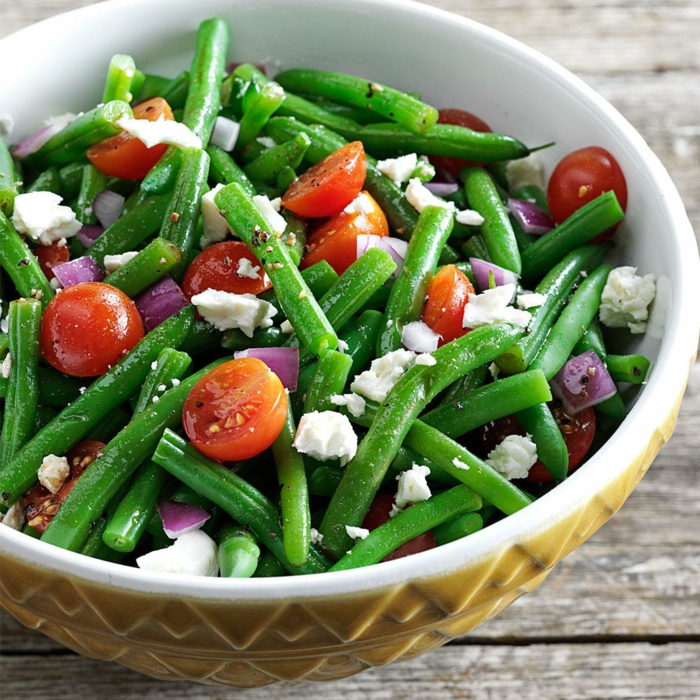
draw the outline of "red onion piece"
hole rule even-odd
[[[555,226],[554,222],[549,215],[545,212],[535,203],[510,197],[506,206],[525,233],[537,235],[542,235],[553,229]]]
[[[200,529],[205,522],[211,517],[204,509],[191,505],[170,500],[163,500],[158,503],[158,512],[162,522],[165,533],[169,538],[174,539],[193,531]]]
[[[263,361],[279,378],[285,388],[292,392],[296,391],[299,371],[299,352],[298,348],[285,347],[275,347],[271,348],[252,348],[234,353],[234,358],[253,357]]]
[[[61,127],[51,123],[50,125],[43,127],[32,134],[22,141],[12,149],[12,155],[20,159],[24,158],[40,150],[43,146],[52,136],[61,131]]]
[[[445,197],[454,194],[459,190],[459,186],[457,183],[441,182],[427,182],[424,186],[433,194],[439,197]]]
[[[436,333],[423,321],[415,321],[405,325],[402,330],[402,344],[408,349],[420,353],[427,353],[435,351],[442,336]]]
[[[64,288],[78,284],[89,282],[99,282],[103,280],[105,276],[104,272],[98,264],[96,260],[90,256],[83,256],[65,263],[52,267],[52,272]]]
[[[492,272],[494,280],[496,286],[504,286],[508,284],[517,285],[518,280],[518,276],[514,273],[492,263],[476,258],[469,258],[473,273],[476,287],[478,292],[482,292],[489,289],[490,272]]]
[[[233,151],[240,131],[240,123],[224,117],[217,117],[215,121],[211,136],[210,143],[228,152]]]
[[[96,195],[92,203],[93,210],[99,222],[105,229],[108,228],[119,219],[125,200],[123,196],[115,192],[108,190],[103,190]]]
[[[614,395],[618,390],[605,365],[594,350],[589,350],[566,362],[562,369],[557,373],[550,383],[553,394],[562,400],[565,410],[571,415],[575,415],[586,408],[597,405]]]
[[[408,246],[407,242],[397,238],[389,237],[382,237],[372,234],[361,234],[357,236],[356,245],[356,250],[358,258],[371,248],[377,247],[389,253],[396,264],[397,268],[392,275],[393,279],[397,277],[403,266]]]
[[[146,328],[149,332],[178,311],[188,305],[188,301],[180,288],[171,277],[166,275],[157,282],[143,292],[134,300]]]
[[[83,225],[81,229],[77,232],[76,236],[86,248],[89,248],[94,242],[105,230],[102,226],[96,225]]]

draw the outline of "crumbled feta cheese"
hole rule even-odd
[[[69,475],[70,471],[70,467],[66,457],[60,457],[50,454],[44,457],[41,465],[38,471],[38,477],[39,481],[47,490],[53,494],[58,492]]]
[[[455,212],[456,210],[454,203],[445,201],[438,198],[424,186],[418,178],[411,178],[405,192],[406,199],[420,214],[425,207],[430,205],[434,206],[443,207]]]
[[[87,387],[84,386],[79,388],[79,391],[81,395],[85,394],[86,390],[87,392]]]
[[[457,212],[456,217],[456,221],[461,224],[469,226],[481,226],[484,222],[483,216],[476,211],[467,209]]]
[[[146,119],[137,119],[122,117],[116,123],[121,129],[142,141],[147,148],[151,148],[156,145],[163,144],[172,145],[184,150],[191,147],[201,149],[202,145],[201,139],[184,124],[173,120],[166,120],[162,117],[155,121],[150,121]]]
[[[521,309],[528,309],[538,307],[544,304],[546,300],[546,295],[535,293],[525,293],[517,296],[517,306]]]
[[[271,205],[275,212],[280,212],[281,208],[281,197],[276,197],[275,199],[269,200]],[[294,234],[290,234],[290,236],[292,235],[296,235]]]
[[[272,138],[264,136],[256,138],[256,141],[263,146],[268,150],[269,150],[277,146],[277,144]]]
[[[515,293],[515,285],[508,284],[486,290],[480,294],[468,294],[468,302],[465,306],[463,320],[463,327],[472,329],[482,326],[500,322],[506,322],[525,328],[530,320],[531,314],[526,311],[516,309],[508,304]]]
[[[321,545],[323,540],[323,535],[315,528],[310,528],[310,544]]]
[[[636,275],[637,268],[627,266],[615,268],[610,274],[601,295],[600,319],[603,324],[609,327],[628,327],[631,332],[636,334],[645,332],[649,315],[648,308],[655,296],[656,290],[653,273],[643,276]]]
[[[499,368],[498,367],[495,362],[493,362],[489,365],[488,369],[493,379],[496,380],[498,379],[500,372]]]
[[[293,334],[295,332],[293,327],[290,321],[288,320],[284,320],[280,325],[280,329],[282,333],[289,335]]]
[[[12,360],[11,356],[8,352],[0,365],[0,374],[3,378],[8,379],[10,375],[12,364]]]
[[[69,207],[60,205],[63,200],[60,196],[48,191],[41,191],[18,195],[14,201],[13,223],[18,233],[27,235],[33,240],[42,245],[49,245],[63,238],[73,237],[83,226],[76,218],[75,212]]]
[[[216,577],[219,571],[218,560],[218,548],[215,542],[205,533],[200,530],[196,530],[180,536],[170,547],[152,551],[136,559],[137,567],[146,570],[165,573]]]
[[[506,166],[506,177],[509,189],[512,193],[526,185],[534,185],[544,190],[545,189],[544,174],[544,162],[538,153],[533,153],[526,157],[509,161]]]
[[[420,156],[418,159],[417,164],[412,176],[418,178],[424,182],[428,182],[434,179],[436,173],[435,168],[430,162],[426,156]]]
[[[138,251],[130,251],[122,254],[114,255],[104,255],[104,266],[107,272],[114,272],[122,267],[132,259],[138,255]]]
[[[526,478],[531,468],[538,460],[537,449],[530,435],[523,436],[517,435],[508,435],[495,449],[490,452],[485,462],[508,480]]]
[[[50,287],[55,291],[57,291],[62,290],[62,286],[58,278],[54,277],[49,281],[49,283]]]
[[[338,339],[337,351],[342,353],[346,353],[349,349],[348,343],[341,339]]]
[[[338,458],[343,466],[356,455],[358,439],[347,416],[341,414],[334,411],[326,411],[320,412],[314,411],[303,415],[299,423],[293,446],[300,452],[320,461]]]
[[[176,387],[180,385],[180,379],[174,378],[172,378],[171,381],[173,387]]]
[[[235,294],[209,288],[205,291],[192,297],[192,302],[204,318],[219,330],[240,329],[247,337],[252,338],[255,328],[260,327],[264,328],[272,325],[272,318],[276,315],[277,311],[273,305],[250,294]]]
[[[238,260],[238,264],[236,273],[240,278],[260,279],[260,273],[259,275],[260,266],[254,266],[248,258],[243,257]]]
[[[456,468],[464,470],[469,470],[470,466],[459,459],[459,458],[455,457],[452,461],[453,464]]]
[[[62,129],[75,120],[79,115],[71,112],[66,112],[62,114],[50,116],[43,121],[44,125],[49,126],[55,126]],[[81,111],[80,115],[83,115]]]
[[[272,203],[266,195],[254,195],[253,200],[260,212],[270,225],[272,233],[282,234],[286,230],[287,224],[285,220],[275,209]]]
[[[8,331],[9,315],[9,311],[7,315],[1,320],[0,321],[0,332],[7,333]]]
[[[369,369],[356,376],[351,386],[352,391],[380,403],[400,379],[406,370],[414,364],[416,359],[416,354],[410,350],[398,349],[372,361]]]
[[[156,370],[158,366],[158,364],[157,360],[154,360],[151,364],[151,370]]]
[[[330,398],[330,402],[334,405],[347,407],[349,413],[356,418],[364,414],[366,407],[366,402],[364,398],[358,394],[350,393],[351,394],[335,395]]]
[[[210,143],[219,147],[230,153],[235,147],[240,130],[240,123],[224,117],[216,117],[212,131]]]
[[[6,526],[16,530],[21,531],[25,521],[25,513],[24,509],[25,505],[24,499],[20,498],[12,504],[2,519],[1,523]]]
[[[403,156],[377,161],[376,167],[381,172],[392,180],[398,186],[410,179],[418,165],[418,157],[414,152]]]
[[[432,495],[429,487],[427,483],[427,477],[430,473],[430,468],[426,466],[420,465],[414,463],[411,469],[403,472],[397,476],[398,486],[395,502],[398,509],[404,509],[407,505],[418,503],[429,499]]]
[[[370,535],[370,531],[364,528],[346,525],[345,527],[347,535],[351,538],[356,540],[358,539],[363,540]]]
[[[152,398],[152,402],[155,403],[159,402],[160,398],[159,396],[155,395]]]
[[[443,337],[436,333],[423,321],[413,321],[405,325],[402,330],[401,341],[404,346],[416,352],[423,353],[427,353],[432,352],[438,348],[439,340]]]
[[[418,355],[415,361],[415,365],[433,366],[437,363],[436,359],[430,353],[426,352],[427,353],[422,353]]]
[[[225,217],[221,214],[219,209],[215,202],[215,195],[223,188],[223,184],[219,184],[201,197],[201,213],[203,224],[204,234],[201,238],[200,243],[201,247],[205,248],[213,244],[224,240],[232,230]]]
[[[166,391],[167,387],[165,384],[159,384],[157,387],[157,391],[161,393]]]
[[[371,214],[374,210],[374,206],[372,202],[366,194],[362,192],[348,205],[344,208],[344,213],[351,214],[357,213],[358,214]]]

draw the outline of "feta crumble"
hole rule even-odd
[[[432,495],[429,487],[427,483],[427,477],[430,473],[430,468],[426,466],[420,465],[414,463],[411,469],[403,472],[397,476],[398,486],[395,502],[397,509],[404,509],[407,505],[427,501]]]
[[[53,115],[46,118],[43,122],[45,126],[57,126],[60,130],[64,128],[74,121],[79,116],[83,114],[82,112],[78,115],[71,112],[66,112],[59,115]]]
[[[343,211],[348,214],[371,214],[374,210],[374,205],[367,195],[362,191],[351,203],[347,205]]]
[[[452,463],[456,468],[464,470],[470,470],[470,466],[456,457],[452,460]]]
[[[356,455],[358,439],[347,416],[341,414],[334,411],[326,411],[320,412],[314,411],[303,415],[299,423],[293,446],[300,452],[320,461],[325,461],[331,459],[340,459],[341,466],[346,464]]]
[[[265,195],[254,195],[253,200],[260,212],[270,225],[272,233],[281,234],[286,230],[287,224],[284,218],[278,213],[279,205],[275,208],[273,202],[277,202],[277,199],[272,201]]]
[[[311,528],[310,533],[310,540],[311,544],[321,545],[323,540],[323,535],[315,528]]]
[[[162,117],[155,121],[150,121],[146,119],[137,119],[122,117],[116,123],[122,130],[139,139],[148,148],[161,144],[173,145],[183,150],[190,147],[202,149],[202,140],[184,124],[173,120],[166,120]]]
[[[12,361],[11,355],[8,352],[0,365],[0,374],[3,378],[8,379],[11,373]]]
[[[216,577],[219,573],[218,558],[218,548],[215,542],[205,533],[200,530],[196,530],[180,536],[170,547],[152,551],[136,559],[137,567],[145,570],[175,574]]]
[[[240,278],[260,279],[260,266],[254,266],[248,258],[243,257],[238,260],[238,264],[236,273]]]
[[[509,161],[506,166],[506,177],[509,191],[514,192],[524,186],[529,185],[534,185],[544,190],[545,189],[544,174],[544,162],[538,153],[533,153],[526,157]]]
[[[429,353],[435,351],[442,336],[436,333],[423,321],[413,321],[405,325],[402,330],[401,341],[404,346],[418,353]]]
[[[342,353],[346,353],[349,349],[348,343],[341,339],[338,339],[337,351]]]
[[[277,311],[273,305],[250,294],[236,294],[209,288],[205,291],[192,297],[192,302],[197,308],[200,314],[218,330],[240,329],[247,337],[252,338],[254,330],[258,327],[264,328],[272,326],[272,318],[276,315]]]
[[[215,195],[223,188],[223,184],[219,184],[201,197],[201,213],[204,231],[204,235],[201,237],[200,244],[203,249],[213,244],[224,240],[232,230],[225,217],[221,214],[219,209],[215,202]]]
[[[353,539],[357,540],[358,539],[363,540],[370,535],[370,531],[364,528],[346,525],[345,527],[347,535]]]
[[[5,333],[9,332],[8,331],[9,317],[9,311],[8,313],[5,317],[0,320],[0,332]]]
[[[157,360],[154,360],[151,364],[151,370],[155,370],[158,368],[158,364]]]
[[[68,477],[70,472],[70,467],[67,458],[49,454],[44,457],[41,465],[38,471],[38,480],[50,493],[54,494],[59,491]]]
[[[480,294],[468,294],[468,302],[465,306],[463,320],[463,327],[472,329],[482,326],[500,322],[507,322],[523,328],[527,326],[532,315],[526,311],[516,309],[508,304],[515,293],[515,285],[508,284],[486,290]]]
[[[517,435],[508,435],[495,449],[490,452],[485,462],[509,480],[526,478],[533,465],[538,461],[537,449],[530,435],[523,436]]]
[[[494,361],[489,365],[488,369],[494,381],[497,380],[500,374],[500,370]]]
[[[454,203],[445,201],[438,198],[424,186],[422,182],[417,178],[411,178],[405,192],[406,199],[420,214],[425,207],[431,205],[446,208],[453,212],[457,211]]]
[[[256,138],[257,144],[258,143],[265,147],[265,149],[270,150],[278,145],[272,138],[264,136],[259,136],[261,137]]]
[[[107,272],[114,272],[122,267],[131,260],[138,255],[138,251],[130,251],[122,254],[114,255],[104,255],[104,266]]]
[[[428,352],[419,354],[415,361],[415,365],[433,366],[437,363],[436,359]]]
[[[546,295],[535,293],[525,293],[517,296],[517,305],[519,308],[524,310],[541,306],[546,300]]]
[[[372,361],[369,369],[356,376],[350,387],[353,392],[360,394],[376,402],[382,402],[390,391],[400,379],[406,370],[414,364],[416,359],[416,354],[410,350],[398,349]]]
[[[366,409],[366,402],[364,398],[358,394],[350,393],[351,394],[335,395],[330,398],[331,404],[339,406],[346,406],[350,414],[356,418],[362,416]]]
[[[393,180],[398,187],[411,178],[418,165],[418,159],[417,154],[411,153],[395,158],[391,158],[377,161],[376,168],[383,174]]]
[[[11,505],[0,522],[4,525],[20,532],[25,522],[25,510],[24,512],[25,503],[23,498],[20,498]]]
[[[280,329],[282,333],[289,335],[295,333],[294,329],[290,321],[288,320],[284,320],[280,325]]]
[[[48,191],[40,191],[18,195],[14,200],[13,223],[18,233],[27,235],[33,240],[42,245],[49,245],[63,238],[73,237],[83,226],[76,218],[75,212],[69,207],[59,204],[64,200],[60,196]]]
[[[645,332],[649,315],[648,307],[654,299],[656,292],[656,287],[653,274],[642,276],[636,274],[637,268],[628,266],[615,268],[610,274],[602,293],[600,310],[599,314],[601,322],[608,327],[627,327],[632,333],[639,334]]]
[[[456,221],[461,224],[469,226],[481,226],[484,222],[483,216],[476,211],[467,209],[457,212],[456,217]]]

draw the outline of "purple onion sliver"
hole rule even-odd
[[[361,257],[365,253],[371,248],[378,247],[381,237],[374,234],[358,234],[356,241],[356,254],[357,258]]]
[[[81,229],[77,232],[76,236],[85,247],[89,248],[94,242],[105,230],[102,226],[96,225],[83,225]]]
[[[429,182],[424,185],[433,195],[440,197],[446,197],[455,193],[459,190],[459,186],[457,183],[439,182]]]
[[[100,224],[106,229],[116,222],[120,216],[125,200],[123,196],[115,192],[108,190],[103,190],[96,195],[93,200],[92,205],[93,210]]]
[[[525,200],[510,198],[507,203],[507,207],[516,221],[525,233],[536,235],[542,235],[553,229],[555,225],[551,217],[536,204]]]
[[[517,285],[518,280],[518,276],[514,273],[492,263],[476,258],[469,258],[476,285],[477,291],[482,292],[489,289],[489,272],[493,273],[494,282],[496,286],[504,286],[510,284]]]
[[[105,276],[103,271],[95,259],[90,256],[84,256],[53,267],[52,272],[64,288],[87,282],[99,282],[103,280]]]
[[[278,377],[285,388],[292,392],[296,391],[299,371],[299,352],[298,348],[285,347],[275,347],[273,348],[252,348],[234,353],[234,358],[251,357],[257,358],[266,364]]]
[[[165,533],[169,538],[174,539],[193,531],[200,529],[204,523],[208,521],[211,516],[203,509],[192,505],[170,500],[163,500],[158,503],[158,512],[162,522]]]
[[[24,158],[40,150],[50,138],[61,130],[59,126],[52,124],[38,130],[29,136],[12,149],[12,155],[20,159]]]
[[[562,400],[565,410],[572,416],[577,414],[586,408],[597,405],[614,395],[617,391],[616,386],[609,373],[607,368],[594,350],[589,350],[566,362],[562,369],[557,373],[550,383],[553,394]]]
[[[145,328],[149,332],[178,311],[188,305],[188,301],[180,288],[171,277],[167,275],[147,289],[134,300],[144,323]]]

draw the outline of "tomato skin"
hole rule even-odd
[[[148,149],[143,142],[128,133],[123,132],[101,142],[92,147],[87,153],[87,157],[97,169],[110,176],[128,180],[142,180],[167,150],[167,144],[159,144]],[[133,107],[133,115],[134,119],[146,119],[150,121],[156,121],[161,118],[168,120],[174,120],[172,111],[167,102],[159,97],[155,97]]]
[[[478,132],[490,132],[492,131],[488,124],[472,113],[460,109],[448,108],[439,111],[439,116],[438,123],[462,126]],[[446,156],[429,156],[429,160],[434,166],[439,176],[442,171],[450,174],[458,182],[461,169],[467,165],[482,165],[485,163],[479,162],[474,162],[462,159]]]
[[[376,496],[371,505],[369,510],[362,523],[362,527],[371,531],[377,528],[381,525],[389,521],[392,508],[394,501],[394,496],[387,494]],[[385,557],[382,561],[389,561],[432,549],[437,546],[432,530],[431,530],[410,540]]]
[[[223,241],[207,248],[194,259],[187,269],[182,284],[183,291],[188,301],[195,295],[205,291],[210,288],[216,290],[239,294],[247,293],[257,295],[272,287],[261,265],[245,243],[241,241]],[[241,258],[245,258],[250,261],[253,266],[258,268],[259,279],[253,279],[237,275],[238,263]]]
[[[476,293],[474,288],[467,276],[454,265],[445,265],[430,282],[427,295],[428,299],[422,313],[422,320],[435,332],[442,336],[438,343],[439,347],[466,334],[470,330],[462,327],[465,306],[468,302],[468,295]]]
[[[341,212],[324,223],[310,235],[307,245],[307,251],[299,268],[304,269],[322,260],[326,260],[338,275],[342,274],[357,258],[357,237],[362,234],[371,234],[383,237],[390,235],[385,213],[367,191],[361,192],[369,199],[373,206],[373,212],[366,214]]]
[[[560,224],[581,207],[605,192],[614,191],[623,211],[626,211],[628,195],[626,179],[616,159],[605,149],[595,146],[590,146],[573,152],[564,157],[555,168],[549,180],[547,191],[547,198],[551,214],[557,224]]]
[[[144,336],[144,327],[139,313],[133,301],[119,289],[100,282],[88,282],[67,287],[53,298],[46,307],[41,323],[41,347],[43,356],[49,364],[60,371],[73,376],[86,377],[101,375],[128,353]]]
[[[220,365],[206,374],[191,390],[186,400],[183,411],[183,425],[192,444],[208,457],[220,461],[235,461],[249,459],[267,449],[281,432],[285,422],[288,404],[287,395],[279,378],[258,358],[240,358]]]
[[[38,260],[41,268],[49,281],[54,278],[53,267],[60,265],[69,261],[70,257],[69,247],[66,244],[59,246],[57,241],[49,245],[40,246],[33,251]]]
[[[357,141],[348,144],[328,156],[310,168],[290,186],[282,198],[282,205],[289,210],[301,216],[313,218],[318,218],[335,215],[340,212],[357,197],[365,180],[366,168],[366,161],[364,148],[361,142]]]

